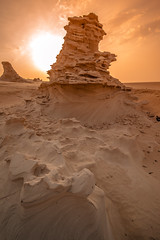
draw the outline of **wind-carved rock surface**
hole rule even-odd
[[[0,185],[0,239],[3,240],[21,240],[34,239],[63,240],[67,239],[84,240],[109,240],[113,240],[109,222],[106,216],[105,209],[105,198],[103,190],[95,185],[95,178],[94,174],[80,162],[76,169],[72,168],[70,161],[70,156],[74,154],[68,148],[69,144],[63,136],[65,129],[73,125],[73,127],[80,127],[80,123],[73,119],[69,120],[64,120],[60,123],[62,131],[59,138],[63,142],[55,143],[55,137],[53,141],[44,140],[43,136],[37,135],[32,130],[27,127],[25,119],[21,118],[10,118],[0,126],[1,135],[4,140],[0,139],[0,158],[5,160],[0,162],[0,175],[5,183]],[[90,160],[89,166],[94,165],[94,161]],[[5,138],[6,133],[10,135]],[[11,138],[15,144],[10,142]],[[5,150],[7,155],[3,156]],[[72,135],[72,130],[68,129]],[[10,147],[10,153],[7,152]],[[25,139],[24,143],[21,139]]]
[[[11,63],[7,62],[8,61],[3,61],[2,63],[4,71],[1,77],[0,78],[1,81],[5,81],[16,82],[28,82],[27,79],[25,79],[19,76],[12,66]]]
[[[103,29],[103,25],[99,23],[97,15],[90,13],[90,14],[78,17],[68,17],[69,23],[65,28],[67,32],[64,38],[64,43],[62,49],[57,57],[57,61],[52,65],[52,69],[48,71],[50,81],[46,83],[42,83],[40,87],[43,96],[47,96],[45,101],[49,103],[45,110],[45,114],[53,114],[53,118],[61,119],[64,118],[75,118],[88,126],[108,124],[111,120],[113,124],[117,118],[124,114],[128,114],[128,108],[126,112],[125,99],[128,98],[127,93],[130,89],[124,86],[119,80],[112,77],[109,72],[108,69],[111,63],[116,60],[116,55],[109,52],[100,52],[98,49],[98,44],[106,34]],[[119,109],[123,109],[120,116],[116,115]],[[121,99],[121,93],[123,96],[123,101],[116,99]],[[111,108],[114,111],[107,111]],[[118,102],[113,105],[113,101]]]
[[[68,18],[69,24],[63,28],[68,32],[64,38],[64,42],[63,47],[60,53],[57,57],[57,61],[51,66],[52,68],[48,72],[50,81],[52,82],[64,84],[85,84],[89,83],[96,84],[104,84],[110,86],[114,86],[124,88],[124,85],[117,79],[111,76],[108,70],[111,62],[116,61],[116,55],[109,52],[100,52],[98,49],[98,44],[103,38],[106,34],[102,27],[104,26],[98,22],[98,17],[93,13],[91,13],[82,17],[72,17]]]

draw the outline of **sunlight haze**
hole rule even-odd
[[[62,37],[54,35],[48,32],[41,32],[41,33],[33,37],[30,43],[30,47],[32,58],[34,63],[39,69],[43,71],[46,71],[51,67],[49,66],[55,62],[56,62],[56,57],[61,49],[62,47],[63,41]]]

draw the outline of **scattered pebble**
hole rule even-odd
[[[4,114],[4,111],[0,111],[0,115]]]
[[[144,134],[145,132],[141,130],[139,131]]]
[[[155,115],[153,114],[149,114],[150,119],[151,118],[155,117]]]

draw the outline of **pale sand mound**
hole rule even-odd
[[[99,127],[108,124],[113,124],[117,121],[124,121],[124,115],[130,117],[131,121],[135,120],[137,113],[137,106],[133,102],[134,97],[127,92],[121,91],[119,89],[112,87],[104,86],[100,84],[75,84],[71,85],[63,84],[58,84],[54,84],[46,85],[42,85],[40,88],[44,97],[42,104],[47,102],[47,106],[43,110],[43,114],[45,114],[49,117],[53,117],[54,119],[69,118],[75,118],[79,120],[84,124],[88,126],[94,126],[99,125]],[[142,115],[143,119],[143,114],[139,113]]]
[[[31,96],[35,95],[36,90],[40,84],[41,83],[35,83],[33,82],[32,84],[28,83],[22,83],[10,82],[4,81],[6,82],[0,82],[0,107],[2,112],[3,107],[9,107],[20,104],[31,99]]]
[[[98,86],[93,89],[90,85],[77,91],[77,86],[57,86],[47,95],[39,93],[36,100],[32,97],[31,89],[25,88],[23,93],[31,98],[26,101],[21,101],[18,105],[3,107],[3,112],[0,116],[0,160],[0,235],[2,240],[27,239],[73,239],[77,240],[92,239],[115,239],[119,240],[156,239],[160,239],[160,195],[159,191],[160,181],[158,170],[160,166],[159,158],[160,154],[159,149],[160,138],[158,134],[160,126],[154,119],[147,116],[141,109],[140,101],[132,96],[132,93],[119,92],[115,89],[105,88]],[[69,112],[64,103],[64,98],[70,106],[72,101],[77,101],[77,106],[81,104],[80,95],[85,99],[78,112],[74,106]],[[154,155],[158,157],[154,167],[155,171],[150,174],[154,159]],[[8,85],[7,92],[12,90],[12,86]],[[100,120],[105,115],[104,121],[98,120],[98,113]],[[95,116],[90,116],[91,109]],[[144,168],[144,160],[148,164]],[[101,104],[106,95],[105,103]],[[89,112],[88,117],[83,115]],[[93,98],[93,104],[90,103]],[[73,114],[77,119],[73,118]]]
[[[132,91],[135,96],[138,97],[140,104],[144,105],[143,106],[143,109],[147,112],[150,117],[153,117],[157,115],[160,116],[160,90],[144,89],[133,89]]]

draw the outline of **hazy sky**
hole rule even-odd
[[[96,13],[99,17],[99,21],[102,23],[107,34],[101,42],[100,46],[100,50],[109,51],[117,55],[117,62],[113,63],[110,69],[111,75],[118,78],[121,82],[148,81],[160,81],[160,22],[160,0],[74,0],[6,0],[4,1],[0,0],[0,61],[10,61],[18,73],[23,77],[33,78],[34,77],[43,77],[44,73],[40,72],[34,65],[28,45],[32,36],[41,31],[45,31],[64,36],[65,32],[62,27],[67,24],[67,16],[88,14],[90,12]],[[2,74],[2,68],[0,65],[0,74]]]

